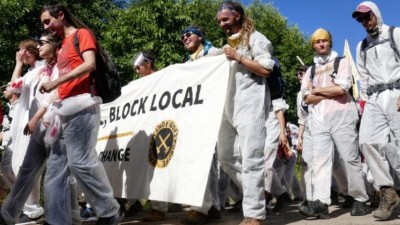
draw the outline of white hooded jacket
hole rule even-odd
[[[373,85],[394,83],[400,79],[400,58],[396,62],[395,53],[391,47],[389,41],[383,42],[389,39],[389,26],[384,24],[380,11],[374,2],[366,1],[359,4],[369,7],[376,17],[377,19],[377,25],[379,29],[379,35],[375,38],[368,34],[367,37],[367,46],[374,43],[380,43],[382,44],[377,44],[372,47],[367,49],[364,57],[364,53],[361,49],[362,41],[360,41],[357,47],[357,67],[360,76],[361,90],[361,98],[364,100],[368,100],[367,92],[366,91],[368,87]],[[395,43],[398,49],[400,48],[400,28],[395,28],[393,34]]]

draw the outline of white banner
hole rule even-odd
[[[230,69],[229,61],[223,56],[206,57],[191,63],[172,65],[151,75],[141,78],[130,83],[122,89],[122,95],[113,102],[101,106],[101,122],[98,140],[96,148],[100,159],[103,163],[112,186],[116,197],[122,197],[132,199],[148,199],[201,206],[210,168],[212,157],[214,153],[225,101]]]

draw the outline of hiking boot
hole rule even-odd
[[[121,222],[124,217],[124,212],[121,210],[119,210],[116,214],[116,215],[109,217],[100,217],[97,222],[96,225],[116,225],[120,222]]]
[[[277,199],[274,207],[272,211],[274,212],[278,212],[283,209],[283,208],[288,201],[288,199],[290,199],[289,195],[286,191],[285,193],[281,194]]]
[[[323,203],[319,200],[314,201],[310,202],[309,202],[308,206],[302,205],[304,206],[299,207],[299,210],[302,215],[309,217],[316,217],[320,219],[329,219],[329,214],[328,205]]]
[[[391,188],[381,188],[380,193],[380,203],[378,209],[373,212],[373,217],[379,220],[388,220],[392,215],[394,210],[398,208],[400,205],[400,200],[397,194],[394,190],[394,189],[390,187]]]
[[[164,212],[159,211],[154,209],[152,209],[149,213],[145,215],[142,219],[143,222],[152,222],[164,220],[166,219],[166,213]]]
[[[256,218],[245,217],[241,222],[239,225],[263,225],[264,221],[265,220],[255,219]]]
[[[340,205],[339,199],[339,195],[338,192],[331,190],[331,198],[330,196],[331,200],[331,205]]]
[[[380,198],[380,192],[378,191],[374,191],[374,195],[370,197],[370,207],[373,208],[377,208],[379,206]]]
[[[22,213],[17,223],[16,224],[16,225],[20,225],[35,224],[42,224],[44,220],[44,219],[43,215],[40,216],[35,218],[31,218],[26,215],[27,214]]]
[[[213,221],[221,219],[221,214],[219,210],[217,210],[213,205],[209,210],[207,216],[207,221]]]
[[[344,196],[345,200],[342,204],[341,207],[342,208],[351,208],[353,204],[354,200],[355,201],[353,197],[348,195]]]
[[[366,204],[367,203],[360,202],[356,200],[353,203],[352,208],[351,206],[350,212],[351,216],[362,216],[368,214],[370,212]]]
[[[197,225],[206,223],[207,219],[207,215],[206,215],[195,210],[191,210],[187,212],[186,211],[184,218],[183,218],[179,221],[183,224],[193,224]]]

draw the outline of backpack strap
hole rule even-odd
[[[329,75],[333,78],[335,78],[337,74],[340,62],[343,57],[336,57],[334,61],[334,69],[331,75]]]
[[[395,26],[394,28],[394,26],[390,26],[389,30],[390,40],[390,45],[393,50],[395,53],[397,57],[396,60],[397,63],[398,61],[399,58],[400,60],[400,54],[398,49],[394,40],[394,34],[393,36]]]
[[[75,31],[73,42],[74,40],[74,47],[77,53],[81,58],[83,61],[83,58],[81,54],[79,44],[78,33],[80,29],[77,29],[76,33]]]
[[[310,73],[310,78],[312,81],[315,75],[316,68],[316,64],[314,62],[311,67],[311,72],[310,70],[311,75]]]
[[[79,43],[78,33],[80,29],[77,29],[77,30],[74,35],[73,41],[74,43],[74,47],[77,53],[84,62],[84,60],[80,50]],[[90,91],[93,97],[94,93],[94,78],[92,73],[90,73],[89,76],[90,87]]]

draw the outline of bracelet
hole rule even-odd
[[[242,61],[243,55],[241,55],[239,61],[238,59],[238,64],[242,64]]]

